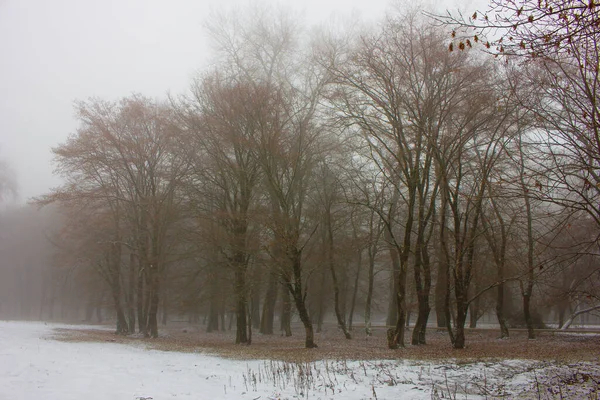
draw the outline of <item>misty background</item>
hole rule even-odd
[[[73,107],[73,101],[96,97],[112,100],[134,93],[140,93],[150,97],[163,98],[167,93],[176,94],[185,93],[192,79],[209,63],[211,51],[202,23],[213,13],[250,4],[240,0],[180,0],[176,1],[154,0],[111,0],[100,2],[74,0],[40,1],[0,0],[0,159],[5,160],[15,172],[18,186],[18,203],[24,203],[31,197],[40,195],[60,184],[59,178],[53,175],[51,148],[64,141],[76,128]],[[300,18],[314,24],[355,16],[368,21],[381,17],[390,4],[387,0],[307,0],[302,2],[286,1],[274,3],[297,10]],[[471,7],[467,2],[460,7]]]

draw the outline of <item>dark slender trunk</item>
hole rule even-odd
[[[291,285],[287,286],[291,290],[291,294],[295,303],[300,319],[304,326],[305,330],[305,348],[316,348],[317,346],[314,340],[314,334],[313,327],[302,293],[301,288],[294,287]]]
[[[265,334],[273,334],[273,330],[274,316],[278,290],[278,275],[276,270],[273,266],[270,270],[267,291],[264,300],[260,325],[260,333]]]
[[[148,315],[148,321],[147,332],[149,329],[149,333],[151,337],[156,338],[158,337],[158,327],[157,318],[160,296],[159,298],[160,282],[160,278],[157,270],[151,272],[150,301]],[[155,266],[150,268],[156,268]]]
[[[354,283],[351,302],[350,310],[348,320],[348,328],[351,332],[353,329],[353,319],[358,291],[358,289],[360,278],[360,272],[362,268],[362,249],[358,252],[357,263],[357,268]]]
[[[398,291],[396,295],[397,303],[397,311],[398,313],[396,322],[394,339],[391,348],[405,347],[405,329],[407,311],[406,308],[406,280],[407,276],[406,269],[402,268],[398,277]]]
[[[525,289],[522,288],[523,304],[523,309],[525,320],[527,326],[529,339],[535,339],[535,334],[530,309],[531,298],[533,290],[534,278],[534,242],[532,216],[531,204],[527,184],[525,181],[525,164],[521,137],[519,137],[519,143],[520,159],[521,163],[520,168],[520,181],[526,210],[527,224],[527,280]]]
[[[447,326],[445,308],[446,287],[447,285],[446,278],[446,274],[447,264],[443,262],[441,256],[438,261],[437,272],[437,279],[435,287],[435,308],[437,327],[440,328],[444,328]]]
[[[457,298],[457,306],[456,304],[457,312],[457,317],[455,323],[455,329],[453,347],[456,349],[463,349],[465,346],[465,328],[468,307],[465,303],[461,298]]]
[[[116,312],[117,318],[116,334],[122,334],[124,335],[128,333],[128,326],[123,309],[120,298],[120,294],[118,290],[113,290],[113,299]]]
[[[219,330],[219,317],[222,309],[221,304],[221,292],[220,281],[217,277],[217,273],[213,270],[211,275],[208,275],[212,278],[209,283],[209,302],[208,319],[206,327],[206,332],[209,333]]]
[[[162,304],[162,315],[161,322],[163,326],[166,326],[168,321],[168,291],[165,291],[163,295]]]
[[[144,336],[146,336],[146,330],[147,320],[145,311],[145,306],[146,302],[145,300],[146,296],[145,283],[145,273],[140,269],[138,273],[137,284],[137,307],[138,321],[139,333],[143,333]]]
[[[429,296],[425,296],[418,302],[418,311],[417,318],[413,332],[412,343],[415,344],[422,345],[426,344],[426,332],[427,324],[431,308],[429,304]]]
[[[248,322],[247,326],[248,326],[247,340],[246,344],[249,345],[252,343],[252,338],[253,322],[253,318],[252,305],[253,301],[252,300],[250,306],[248,311],[247,309],[248,318]]]
[[[225,316],[225,311],[223,303],[223,301],[221,300],[219,312],[219,316],[221,328],[219,329],[223,332],[226,331]]]
[[[558,309],[558,326],[560,330],[563,326],[565,321],[565,316],[566,308],[563,303],[563,301],[562,301],[557,305]]]
[[[531,299],[531,288],[523,295],[523,311],[526,324],[528,333],[528,339],[535,339],[535,334],[532,317],[530,309]]]
[[[335,268],[334,255],[334,243],[332,226],[330,218],[330,213],[326,213],[325,217],[325,221],[327,225],[327,235],[328,249],[327,247],[329,269],[331,275],[334,292],[334,310],[339,328],[341,329],[346,339],[351,339],[351,335],[348,330],[345,323],[345,317],[342,313],[340,307],[340,289]]]
[[[116,334],[128,334],[128,326],[121,300],[122,293],[121,280],[121,245],[116,243],[111,245],[110,251],[107,258],[107,263],[110,270],[111,290],[114,304],[117,316],[117,321]]]
[[[247,330],[247,314],[246,316],[247,305],[245,289],[246,285],[246,269],[242,262],[236,263],[235,278],[236,312],[236,335],[235,344],[248,343]]]
[[[280,320],[280,331],[285,332],[285,336],[288,337],[292,336],[291,325],[291,307],[292,305],[289,291],[287,287],[285,287],[282,294],[282,308]]]
[[[396,249],[390,247],[390,254],[392,269],[391,279],[389,287],[390,293],[387,317],[386,321],[386,325],[391,326],[395,326],[397,322],[398,313],[398,309],[397,294],[399,289],[398,284],[400,272],[400,264]]]
[[[478,298],[473,299],[469,305],[469,328],[473,329],[477,327],[477,322],[480,317],[480,312],[481,308],[480,307],[481,303],[480,301],[480,297],[476,297]],[[478,293],[481,287],[480,278],[480,274],[475,272],[474,277],[473,293]]]
[[[333,284],[334,288],[334,308],[338,326],[342,331],[346,339],[351,339],[351,335],[346,326],[344,318],[340,310],[339,297],[340,297],[339,288],[334,266],[330,263],[330,270]]]
[[[313,301],[316,300],[317,304],[316,320],[317,326],[316,331],[318,333],[322,332],[323,323],[324,321],[324,317],[326,313],[326,304],[325,299],[326,297],[328,280],[325,273],[321,269],[320,276],[320,289],[318,295]]]
[[[431,288],[431,272],[430,261],[428,251],[424,242],[424,237],[419,233],[418,243],[416,247],[415,264],[415,270],[414,274],[418,305],[417,306],[417,319],[413,330],[411,343],[414,345],[422,345],[426,344],[426,330],[429,316],[431,309],[429,299]]]
[[[233,324],[233,322],[236,316],[237,315],[235,311],[231,311],[230,313],[229,311],[229,321],[227,329],[229,331],[231,331]]]
[[[150,306],[152,294],[152,285],[148,280],[151,278],[147,278],[144,287],[144,297],[143,310],[142,319],[144,322],[143,333],[144,337],[149,337],[149,333],[148,331],[150,323],[149,318]]]
[[[374,284],[374,277],[375,255],[370,249],[369,254],[369,259],[368,280],[367,295],[365,303],[365,331],[366,335],[371,336],[372,333],[371,328],[371,311],[373,294]]]
[[[135,332],[136,319],[135,306],[135,298],[136,284],[135,273],[137,269],[136,266],[136,258],[134,253],[130,253],[129,273],[128,280],[129,286],[127,296],[127,305],[128,311],[129,329],[131,333]]]
[[[477,327],[477,322],[479,318],[479,308],[480,302],[479,298],[475,298],[471,303],[469,307],[469,328],[473,329]]]
[[[505,315],[505,303],[504,299],[505,295],[505,284],[501,281],[497,288],[497,292],[496,313],[499,325],[500,325],[500,339],[509,338],[509,332],[507,323]]]
[[[113,299],[115,309],[117,317],[116,329],[115,333],[124,335],[128,333],[128,327],[121,301],[121,291],[120,278],[118,269],[113,269],[111,277],[111,291]],[[115,263],[119,263],[116,260]]]
[[[301,264],[302,252],[295,247],[291,247],[287,252],[290,256],[290,260],[292,265],[293,281],[291,282],[286,282],[289,291],[290,291],[296,306],[300,319],[304,326],[305,330],[305,348],[315,348],[317,346],[314,340],[314,332],[312,323],[305,302],[305,294],[302,283],[302,269]]]
[[[249,328],[249,336],[248,338],[250,342],[250,331],[253,329],[260,329],[260,306],[261,286],[261,281],[260,277],[262,271],[257,268],[253,268],[254,271],[253,276],[253,282],[250,289],[251,289],[250,298],[251,298],[249,312],[248,310]]]

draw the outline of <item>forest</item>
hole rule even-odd
[[[291,336],[294,323],[300,327],[305,348],[317,347],[316,335],[328,321],[337,325],[340,341],[370,334],[374,327],[386,326],[390,349],[427,344],[427,328],[444,328],[454,349],[466,346],[465,329],[475,328],[485,314],[505,339],[513,328],[526,328],[529,339],[540,329],[598,324],[600,307],[600,53],[600,6],[595,0],[491,1],[487,13],[469,15],[423,13],[422,6],[400,7],[373,25],[353,23],[309,27],[289,10],[257,6],[214,16],[204,24],[214,48],[212,67],[197,73],[186,92],[155,99],[136,92],[118,99],[91,98],[74,102],[78,129],[53,148],[56,172],[65,183],[22,207],[6,207],[0,214],[0,319],[113,322],[117,334],[158,337],[161,325],[179,321],[202,325],[207,332],[234,329],[236,343],[251,345],[254,334]]]

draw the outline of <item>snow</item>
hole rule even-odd
[[[144,345],[135,346],[115,343],[65,342],[53,339],[54,329],[82,329],[82,326],[73,326],[27,322],[0,322],[0,400],[87,400],[102,399],[121,400],[208,399],[349,399],[427,399],[444,397],[476,399],[485,398],[486,393],[499,396],[510,393],[525,397],[522,391],[533,386],[533,361],[511,360],[500,363],[414,363],[402,361],[341,361],[329,360],[313,363],[294,364],[267,360],[240,361],[193,353],[165,352],[147,349]],[[537,370],[536,379],[543,375]]]

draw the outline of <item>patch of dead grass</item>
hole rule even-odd
[[[199,327],[168,327],[161,330],[161,337],[154,339],[144,338],[139,335],[121,336],[105,330],[81,329],[56,329],[54,339],[69,342],[106,342],[145,346],[149,348],[163,351],[200,352],[235,359],[268,359],[292,362],[306,362],[329,359],[340,360],[391,360],[396,359],[441,361],[450,359],[456,362],[465,363],[486,360],[519,359],[566,362],[581,361],[600,362],[600,335],[564,335],[546,331],[539,331],[537,340],[528,340],[525,332],[513,331],[510,339],[499,340],[497,330],[467,330],[467,348],[460,350],[452,349],[446,332],[431,328],[427,335],[428,344],[424,346],[414,346],[407,344],[406,348],[395,350],[388,350],[384,328],[375,329],[373,336],[367,338],[362,331],[354,331],[354,340],[345,340],[341,332],[332,327],[316,335],[316,341],[319,347],[315,349],[305,349],[301,328],[295,332],[293,337],[254,334],[252,345],[234,345],[235,332],[206,333]],[[408,341],[411,335],[407,334]]]

